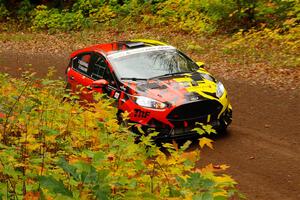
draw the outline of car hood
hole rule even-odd
[[[195,101],[198,101],[206,99],[217,99],[216,94],[216,80],[210,74],[205,71],[197,71],[197,72],[182,74],[173,76],[169,76],[151,79],[146,81],[128,81],[124,82],[124,86],[130,90],[129,94],[135,95],[144,96],[158,100],[158,101],[171,103],[173,105],[178,105]]]

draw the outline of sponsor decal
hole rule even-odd
[[[115,92],[114,97],[114,98],[118,99],[120,95],[120,93],[119,92]]]
[[[78,69],[79,69],[84,72],[87,72],[87,68],[84,67],[80,65],[79,64]]]
[[[134,117],[141,118],[147,118],[150,114],[150,112],[145,112],[139,109],[134,109]]]
[[[181,82],[179,83],[182,87],[186,88],[191,86],[190,82]]]
[[[78,63],[82,66],[88,68],[88,63],[85,62],[81,60],[80,59]]]
[[[124,91],[126,91],[126,86],[125,88],[122,84],[122,86],[120,86],[120,89]]]
[[[169,46],[156,46],[152,47],[149,47],[141,48],[130,50],[118,52],[111,54],[107,56],[110,59],[114,59],[124,57],[129,55],[141,53],[154,51],[165,50],[171,50],[175,49],[175,47]]]

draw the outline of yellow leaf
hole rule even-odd
[[[177,143],[173,138],[172,142],[173,146],[176,151],[178,151],[178,144]]]
[[[235,180],[231,178],[231,176],[223,174],[222,176],[218,176],[214,177],[214,179],[216,182],[217,183],[226,183],[237,184]]]
[[[215,131],[211,125],[203,125],[202,128],[204,129],[205,133],[209,134],[214,133],[216,133],[216,129]]]
[[[26,167],[27,165],[23,163],[18,163],[13,166],[15,167]]]
[[[210,162],[210,164],[201,169],[201,172],[204,174],[209,172],[213,172],[214,170],[214,168],[212,164]]]
[[[193,151],[189,152],[184,152],[182,155],[182,157],[187,159],[193,162],[197,161],[198,157],[198,152],[196,151]]]
[[[225,164],[221,165],[220,164],[220,168],[223,170],[225,170],[229,168],[231,166],[229,166]]]
[[[212,143],[214,142],[212,140],[205,137],[204,137],[200,139],[199,140],[199,144],[202,149],[205,145],[212,149],[213,149]]]
[[[227,197],[227,191],[226,190],[222,190],[220,191],[214,192],[213,195],[215,197],[219,196],[226,197]]]

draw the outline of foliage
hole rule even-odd
[[[17,13],[18,19],[22,22],[28,22],[30,21],[30,17],[32,13],[31,13],[34,7],[33,6],[30,2],[29,0],[23,0],[20,4],[18,11],[17,9]]]
[[[277,29],[273,30],[266,28],[259,31],[253,29],[248,32],[241,31],[234,36],[234,40],[226,45],[224,51],[231,55],[234,51],[235,54],[247,55],[248,58],[256,62],[267,62],[271,63],[274,67],[296,67],[300,66],[300,30],[300,26],[295,26],[297,27],[290,28],[288,34],[281,34],[282,29]],[[270,55],[270,51],[274,52]]]
[[[7,9],[4,5],[0,3],[0,21],[4,21],[9,15],[9,11]]]
[[[35,30],[44,29],[53,32],[60,30],[66,31],[75,30],[82,28],[82,26],[86,25],[86,21],[84,17],[81,12],[74,13],[72,12],[63,11],[61,12],[57,9],[51,9],[49,10],[46,6],[42,5],[41,6],[37,6],[37,7],[34,11],[34,16],[35,16],[33,21],[32,28]]]
[[[177,29],[186,31],[199,32],[213,32],[215,28],[212,19],[208,17],[205,13],[201,12],[201,6],[200,2],[188,0],[180,1],[173,0],[169,0],[156,5],[156,14],[152,15],[144,16],[144,22],[148,23],[152,23],[154,25],[158,24],[165,25],[169,25],[173,26],[173,29]]]
[[[199,161],[199,150],[187,151],[190,141],[179,147],[176,143],[163,145],[165,153],[160,152],[160,147],[154,145],[151,138],[155,133],[148,135],[141,135],[139,143],[135,143],[135,137],[127,128],[119,125],[116,118],[116,108],[112,106],[113,102],[100,95],[96,95],[97,103],[92,103],[85,106],[80,105],[77,96],[65,94],[64,83],[58,80],[51,80],[51,71],[45,79],[35,79],[32,74],[27,73],[22,79],[11,78],[5,74],[0,74],[0,141],[0,197],[4,199],[22,198],[27,199],[131,199],[164,199],[168,198],[187,199],[227,199],[237,194],[235,187],[236,183],[230,176],[223,174],[214,173],[228,168],[224,165],[215,167],[211,165],[201,169],[197,168],[195,163]],[[212,140],[202,138],[199,142],[202,148],[205,145],[211,147]],[[211,127],[205,128],[211,132]],[[201,127],[198,133],[203,133]]]
[[[241,29],[247,30],[253,28],[267,27],[268,28],[284,28],[288,29],[292,26],[299,24],[300,18],[300,5],[299,0],[288,0],[286,1],[276,0],[203,0],[199,1],[195,0],[155,0],[151,1],[141,0],[127,0],[123,1],[111,0],[107,1],[101,0],[90,0],[86,1],[82,0],[64,1],[36,1],[28,0],[16,1],[12,3],[6,0],[0,2],[1,18],[8,16],[16,16],[22,21],[30,21],[33,26],[34,30],[46,29],[52,31],[61,30],[65,31],[78,30],[89,27],[97,27],[99,24],[104,25],[116,26],[116,21],[120,23],[142,23],[148,26],[168,26],[175,30],[197,33],[235,32]]]

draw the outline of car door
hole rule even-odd
[[[73,57],[72,61],[72,65],[71,69],[67,72],[68,82],[70,83],[71,89],[73,92],[78,93],[80,94],[80,98],[83,99],[90,101],[92,100],[92,92],[90,87],[92,84],[93,80],[91,77],[91,64],[93,52],[86,52],[84,53],[78,54],[77,56]]]
[[[91,78],[94,80],[105,79],[108,83],[108,85],[102,88],[93,88],[94,91],[102,93],[105,93],[110,97],[118,98],[119,96],[119,92],[117,92],[117,85],[115,77],[107,61],[104,56],[99,53],[95,52],[93,55],[93,57],[91,67]]]

